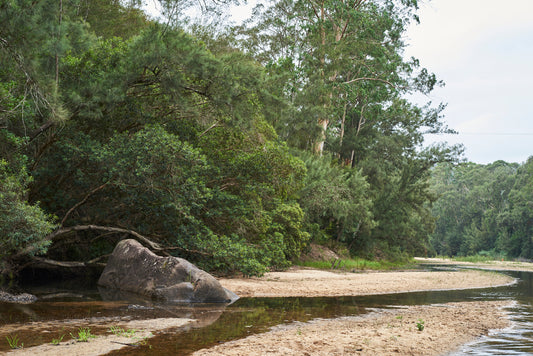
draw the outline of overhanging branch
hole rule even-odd
[[[60,236],[75,231],[81,231],[94,230],[126,234],[133,236],[134,238],[148,246],[151,250],[156,251],[166,256],[172,256],[166,251],[173,250],[180,250],[192,254],[208,256],[212,256],[212,254],[204,251],[187,249],[187,248],[177,246],[167,247],[162,247],[157,243],[142,235],[132,230],[114,227],[94,225],[76,225],[78,226],[67,227],[59,229],[47,236],[49,240],[55,240]]]
[[[53,240],[62,235],[75,231],[80,231],[95,230],[128,234],[134,237],[134,238],[147,245],[150,249],[161,252],[166,255],[169,256],[168,252],[158,244],[152,241],[146,237],[132,230],[120,228],[103,226],[95,225],[79,225],[75,226],[58,229],[47,237],[52,240]]]
[[[36,256],[32,257],[31,265],[35,266],[36,265],[40,264],[48,266],[67,268],[83,268],[93,266],[105,267],[105,263],[98,262],[98,261],[110,255],[105,255],[86,262],[72,261],[58,261]]]

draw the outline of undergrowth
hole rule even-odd
[[[436,256],[437,258],[448,259],[453,260],[451,261],[465,262],[478,263],[482,263],[508,260],[503,257],[499,255],[487,254],[475,254],[477,255],[463,256],[456,256],[452,257],[444,256]]]
[[[351,270],[349,271],[358,270],[388,270],[403,269],[412,267],[417,263],[412,259],[401,262],[394,262],[382,260],[378,261],[367,260],[360,258],[351,258],[347,259],[337,259],[329,261],[299,261],[294,264],[303,267],[308,267],[318,269],[328,269]]]

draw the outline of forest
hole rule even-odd
[[[485,165],[466,163],[459,165],[442,164],[435,168],[431,180],[432,187],[439,198],[433,205],[433,214],[437,217],[435,231],[430,237],[432,253],[447,256],[466,256],[479,255],[495,259],[533,259],[533,155],[524,164],[510,163],[499,161]]]
[[[99,0],[0,0],[0,243],[0,276],[12,278],[23,269],[53,266],[67,268],[101,268],[119,240],[133,237],[158,254],[183,257],[207,270],[222,274],[260,275],[268,270],[288,268],[312,242],[344,249],[353,256],[394,260],[437,253],[451,255],[501,251],[507,256],[531,257],[532,159],[522,166],[499,161],[486,167],[461,162],[462,147],[443,144],[424,145],[424,134],[452,133],[444,121],[444,103],[417,105],[407,98],[415,94],[427,94],[443,83],[414,58],[404,58],[404,33],[409,23],[417,21],[417,0],[282,0],[261,3],[250,20],[236,25],[224,16],[228,3],[157,0],[162,14],[157,18],[144,12],[141,1]]]

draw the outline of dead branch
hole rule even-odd
[[[221,125],[217,122],[216,122],[213,124],[208,128],[202,132],[199,136],[200,137],[201,137],[211,130],[215,128],[216,127],[220,126]]]
[[[96,266],[105,267],[105,263],[97,263],[96,261],[102,258],[109,256],[110,255],[105,255],[107,256],[102,256],[96,259],[85,262],[73,261],[58,261],[36,256],[32,257],[32,262],[31,264],[35,265],[35,262],[49,266],[68,268],[84,268],[90,266]]]

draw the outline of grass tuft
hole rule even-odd
[[[122,336],[130,338],[132,338],[136,336],[137,330],[133,329],[124,330],[124,329],[117,326],[112,326],[109,328],[109,332],[110,332],[117,336]]]
[[[65,335],[66,334],[62,334],[59,338],[56,339],[52,339],[52,340],[51,344],[54,345],[59,345],[62,341]]]
[[[96,336],[92,334],[91,333],[90,328],[84,328],[80,327],[80,328],[78,331],[78,335],[77,337],[75,336],[71,333],[70,334],[72,338],[79,342],[87,342],[92,338],[96,338]]]
[[[423,331],[425,326],[424,327],[425,322],[421,319],[419,319],[416,324],[418,331]]]
[[[17,335],[12,335],[14,336],[6,336],[6,339],[11,349],[18,349],[23,348],[24,344],[19,342],[21,341],[20,340]]]

